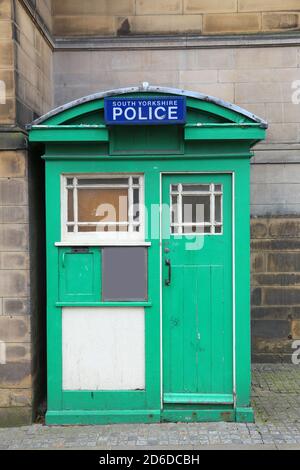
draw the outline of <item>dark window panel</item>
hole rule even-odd
[[[102,251],[102,293],[103,301],[142,301],[147,300],[147,248],[143,247],[105,247]]]

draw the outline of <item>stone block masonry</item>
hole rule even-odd
[[[1,150],[0,155],[0,291],[0,340],[4,346],[4,351],[2,345],[2,357],[0,361],[0,421],[1,425],[30,423],[32,418],[31,343],[31,326],[29,294],[30,277],[29,266],[29,229],[28,225],[27,152],[23,150]]]
[[[36,263],[37,251],[42,256],[38,236],[33,237],[32,232],[42,234],[42,206],[42,197],[43,191],[39,188],[44,175],[38,173],[43,163],[32,155],[28,155],[26,133],[20,129],[36,116],[48,111],[52,106],[52,51],[45,38],[34,22],[28,11],[20,1],[0,0],[0,79],[5,85],[5,93],[0,102],[0,426],[27,424],[32,421],[39,393],[39,383],[42,375],[41,370],[44,366],[41,352],[44,341],[41,333],[40,318],[45,314],[42,310],[42,290],[39,285],[42,270]],[[50,0],[38,0],[26,3],[44,17],[44,25],[51,29]]]
[[[251,220],[251,252],[252,268],[251,273],[252,295],[251,301],[252,325],[252,356],[254,362],[286,362],[291,363],[291,356],[294,351],[292,341],[300,339],[300,219],[295,217],[258,217]]]
[[[82,37],[89,36],[126,36],[138,34],[144,35],[165,34],[195,34],[199,35],[272,32],[297,30],[300,26],[300,9],[298,0],[160,0],[123,0],[116,2],[105,0],[91,0],[84,2],[77,0],[52,0],[53,12],[53,32],[55,36],[63,37],[72,36]]]

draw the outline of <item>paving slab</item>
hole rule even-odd
[[[0,428],[0,450],[27,449],[40,449],[63,450],[72,449],[117,450],[172,450],[241,449],[300,450],[300,366],[285,364],[257,364],[252,366],[252,402],[255,412],[255,423],[229,423],[225,422],[209,423],[163,423],[141,424],[125,424],[82,426],[46,426],[38,424],[16,428]]]

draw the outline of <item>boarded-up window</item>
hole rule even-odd
[[[141,227],[142,221],[142,176],[136,175],[112,177],[108,175],[99,176],[91,175],[69,177],[65,178],[67,198],[66,205],[66,222],[65,231],[72,234],[73,237],[82,232],[111,232],[124,232],[138,235],[142,233]]]
[[[78,231],[83,231],[83,229],[88,229],[88,231],[128,231],[128,189],[115,188],[105,189],[78,189]],[[103,222],[101,223],[107,222],[107,225],[87,225],[89,226],[80,225],[82,222]]]

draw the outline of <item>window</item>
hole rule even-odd
[[[143,213],[142,209],[143,205],[143,177],[139,175],[76,175],[72,176],[68,175],[63,178],[65,194],[65,209],[62,222],[63,228],[63,238],[68,239],[127,239],[141,239],[143,236]]]
[[[198,234],[222,234],[222,184],[172,184],[170,188],[171,204],[171,234],[177,234],[193,235]]]

